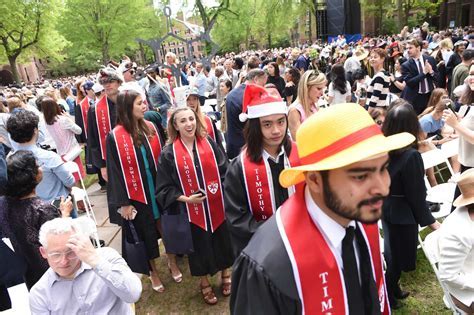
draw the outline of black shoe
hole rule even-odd
[[[394,293],[396,299],[400,299],[402,300],[407,298],[410,294],[410,292],[401,290],[397,292],[395,292],[395,295]]]
[[[397,299],[393,298],[389,298],[389,301],[391,309],[394,310],[400,309],[402,306],[402,305]]]
[[[394,297],[397,299],[405,299],[411,294],[407,291],[403,291],[400,287],[401,286],[397,286],[397,287],[394,291]]]

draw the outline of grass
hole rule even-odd
[[[229,297],[223,297],[220,288],[220,272],[211,278],[211,283],[218,300],[218,304],[212,306],[205,304],[199,289],[199,278],[190,276],[187,257],[177,258],[179,268],[183,274],[183,281],[179,284],[174,282],[167,267],[166,261],[166,257],[161,257],[156,260],[156,264],[158,269],[160,278],[165,286],[165,293],[158,293],[152,290],[150,280],[145,276],[142,277],[143,291],[140,299],[136,304],[136,314],[145,314],[149,315],[162,314],[229,314]],[[160,253],[164,253],[164,248],[161,244],[160,249]]]
[[[165,257],[160,257],[156,262],[160,277],[166,289],[165,293],[157,293],[152,290],[150,281],[147,276],[142,278],[143,292],[140,299],[136,304],[136,314],[140,315],[171,314],[230,314],[229,305],[229,298],[224,298],[220,292],[220,274],[213,276],[211,281],[219,303],[213,306],[205,305],[199,290],[199,279],[190,275],[187,258],[178,258],[178,264],[183,274],[183,281],[178,284],[173,281],[167,267]],[[420,248],[417,254],[417,267],[415,271],[402,274],[401,285],[404,290],[408,290],[412,294],[405,300],[401,301],[403,307],[392,314],[451,314],[445,307],[442,300],[443,292],[428,261]],[[425,229],[422,233],[423,237],[429,233],[429,229]],[[160,252],[164,254],[164,248],[160,245]]]
[[[87,176],[83,179],[85,187],[88,188],[98,180],[97,175],[93,174],[92,175],[88,174],[85,175]],[[85,164],[85,150],[83,150],[81,154],[81,160],[83,164],[83,165],[85,169],[86,162]]]

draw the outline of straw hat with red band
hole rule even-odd
[[[282,99],[278,91],[273,88],[266,88],[253,84],[249,84],[245,87],[242,106],[242,112],[239,116],[239,121],[244,122],[248,119],[258,118],[274,114],[287,114],[287,108],[286,104]]]
[[[456,207],[466,206],[474,203],[474,169],[469,169],[464,171],[456,181],[457,184],[462,194],[452,203]]]
[[[337,104],[321,110],[316,114],[307,119],[299,128],[296,135],[296,140],[301,166],[285,169],[280,175],[280,182],[283,187],[288,187],[304,181],[304,172],[337,169],[356,162],[377,157],[384,153],[407,146],[415,141],[415,136],[405,132],[386,137],[382,133],[379,127],[364,108],[357,104],[350,103],[348,104]]]

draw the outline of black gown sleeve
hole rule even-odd
[[[181,188],[177,171],[175,164],[172,147],[172,144],[169,144],[164,147],[159,159],[156,181],[156,196],[160,211],[162,212],[166,210],[175,214],[173,210],[179,210],[179,203],[176,199],[183,194]]]
[[[255,234],[251,241],[234,262],[232,276],[232,293],[230,301],[230,309],[232,314],[302,314],[302,307],[294,279],[290,260],[278,231],[275,216],[267,220]]]
[[[95,106],[91,106],[89,109],[87,118],[88,122],[87,138],[88,156],[88,161],[94,166],[98,168],[102,168],[106,166],[105,160],[102,159],[100,144],[99,138],[99,134],[96,123],[95,118]]]
[[[237,257],[243,249],[246,246],[257,229],[264,221],[258,222],[255,220],[249,208],[242,171],[241,159],[238,157],[233,159],[229,166],[225,177],[224,190],[225,213],[230,233],[235,257]]]
[[[117,212],[117,209],[123,206],[131,205],[127,192],[123,178],[123,175],[118,154],[114,137],[112,133],[109,133],[106,139],[107,163],[107,174],[108,178],[107,189],[107,199],[109,210],[109,215],[112,223],[120,222],[120,217]]]
[[[224,185],[224,184],[226,173],[229,163],[228,159],[222,146],[222,144],[220,145],[215,142],[209,137],[207,137],[210,143],[215,155],[219,170],[222,184]],[[213,123],[214,127],[215,129],[215,125]]]
[[[74,116],[76,125],[78,125],[81,129],[82,130],[81,134],[77,135],[75,135],[76,139],[79,143],[86,143],[87,139],[86,137],[87,131],[85,128],[82,114],[82,110],[81,105],[76,103],[74,111]]]
[[[435,219],[431,213],[426,202],[426,187],[424,181],[424,174],[425,174],[423,162],[421,155],[418,151],[412,149],[401,173],[405,197],[412,210],[416,222],[421,226],[425,226],[434,223]]]

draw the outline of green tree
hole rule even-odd
[[[106,64],[111,58],[120,58],[126,50],[131,50],[140,48],[135,38],[141,37],[156,36],[163,30],[150,0],[66,0],[66,12],[61,19],[64,35],[73,44],[68,51],[69,57],[74,60],[74,64],[83,69],[98,67],[98,63]]]
[[[2,15],[0,22],[0,55],[7,59],[10,65],[14,80],[18,83],[20,80],[16,65],[19,57],[25,59],[34,55],[37,57],[61,58],[61,51],[67,44],[63,37],[56,30],[56,24],[62,8],[62,2],[59,0],[0,0],[0,11]]]

